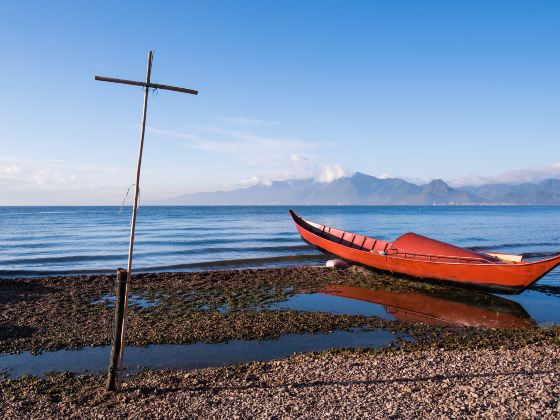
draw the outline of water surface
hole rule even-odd
[[[303,293],[294,295],[285,301],[270,304],[269,308],[275,310],[287,309],[300,311],[369,316],[373,316],[383,319],[446,326],[450,325],[485,328],[529,328],[560,324],[560,296],[529,290],[519,295],[500,295],[448,287],[434,288],[426,290],[412,288],[400,291],[340,285],[326,285],[320,293],[307,294]]]
[[[261,207],[219,206],[214,207],[156,206],[139,208],[134,265],[136,271],[197,270],[215,268],[258,267],[322,264],[326,258],[301,240],[284,206]],[[528,257],[536,258],[560,252],[560,207],[548,206],[379,206],[311,206],[295,208],[306,218],[347,230],[391,241],[406,232],[412,231],[461,246],[514,253],[526,253]],[[130,214],[131,208],[107,207],[0,207],[0,276],[99,273],[114,273],[117,267],[126,266]],[[539,283],[560,285],[560,270],[556,269],[542,279]]]
[[[272,340],[235,340],[225,343],[210,344],[198,343],[186,345],[161,344],[142,347],[126,347],[125,359],[126,371],[132,373],[147,369],[163,370],[161,369],[185,370],[200,368],[224,366],[253,361],[265,361],[287,357],[294,353],[326,350],[336,348],[359,348],[374,349],[388,346],[396,342],[397,336],[384,330],[366,331],[354,330],[350,331],[338,331],[328,334],[288,334]],[[62,350],[34,355],[28,352],[17,354],[0,354],[0,372],[13,379],[26,375],[42,376],[50,372],[94,373],[95,374],[107,372],[110,350],[110,345],[73,350]]]

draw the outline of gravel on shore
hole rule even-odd
[[[277,361],[191,371],[145,372],[126,381],[120,394],[108,394],[103,391],[104,378],[100,376],[85,376],[77,377],[61,374],[42,379],[28,377],[0,383],[0,410],[6,418],[117,418],[412,418],[454,418],[477,417],[500,418],[558,418],[560,414],[560,348],[555,344],[539,344],[513,349],[506,348],[469,350],[422,349],[415,351],[392,350],[380,352],[350,351],[334,351],[318,354],[308,353]]]
[[[75,417],[79,418],[228,417],[378,418],[505,417],[559,417],[560,327],[509,329],[490,329],[429,325],[339,314],[267,310],[268,306],[302,292],[316,292],[326,285],[345,285],[397,291],[420,290],[424,293],[439,293],[443,286],[413,282],[395,276],[352,269],[342,271],[309,267],[280,269],[216,271],[193,273],[154,273],[134,276],[132,294],[158,305],[131,307],[128,316],[127,343],[139,346],[158,343],[222,342],[234,339],[266,339],[289,333],[312,333],[354,328],[381,329],[404,334],[415,340],[400,343],[402,347],[371,351],[344,350],[296,355],[284,360],[188,371],[147,371],[126,379],[122,392],[108,395],[104,390],[105,376],[61,373],[42,378],[28,377],[0,380],[0,417],[11,418]],[[113,311],[106,298],[113,293],[114,276],[81,276],[26,279],[0,279],[0,352],[41,351],[109,344]],[[445,288],[458,301],[475,292]],[[487,295],[479,294],[475,299],[488,299]]]

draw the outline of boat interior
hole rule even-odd
[[[360,235],[305,220],[306,219],[299,218],[300,223],[314,234],[336,243],[353,248],[370,252],[385,253],[390,249],[394,242],[390,242]]]
[[[306,220],[293,213],[292,215],[297,223],[316,235],[335,243],[352,248],[381,255],[388,255],[393,257],[426,261],[441,262],[494,264],[514,264],[523,262],[523,257],[519,255],[491,252],[478,252],[469,250],[411,233],[404,234],[393,242],[383,240],[352,233]]]

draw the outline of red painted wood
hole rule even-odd
[[[399,243],[399,239],[393,243],[367,238],[362,248],[352,247],[351,243],[341,240],[344,234],[351,240],[353,235],[338,229],[326,227],[324,234],[312,227],[317,224],[310,224],[294,212],[290,211],[300,235],[308,243],[351,262],[382,270],[409,275],[416,277],[449,281],[478,286],[502,288],[521,289],[533,283],[560,264],[560,256],[538,261],[513,263],[503,261],[490,257],[484,258],[481,254],[466,250],[456,255],[461,248],[424,237],[410,248],[413,252],[409,254],[399,252],[395,253],[394,245]],[[424,250],[421,246],[422,242],[429,244]],[[430,254],[429,251],[443,252],[443,254]],[[405,241],[406,249],[411,243]]]

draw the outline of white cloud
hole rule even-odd
[[[290,155],[290,161],[291,161],[296,164],[301,164],[305,165],[309,163],[309,159],[308,157],[297,154],[296,155],[295,153]]]
[[[333,166],[324,165],[314,169],[308,167],[304,172],[296,170],[272,173],[267,175],[255,175],[243,180],[240,182],[233,182],[227,185],[227,189],[233,189],[241,187],[248,187],[258,185],[271,186],[273,182],[278,181],[300,180],[305,179],[312,179],[316,182],[323,183],[329,183],[339,178],[352,175],[352,172],[345,169],[340,165],[331,165]],[[297,163],[304,161],[307,165],[308,159],[304,158],[303,160],[295,159]]]
[[[189,148],[208,153],[226,155],[241,165],[256,169],[265,170],[270,174],[290,172],[294,176],[301,178],[312,175],[309,169],[310,162],[313,157],[317,158],[313,151],[320,149],[320,144],[299,139],[274,137],[259,135],[249,131],[225,129],[221,127],[204,127],[192,128],[186,132],[149,127],[148,130],[153,133],[182,140],[186,140],[185,145]]]
[[[472,174],[459,178],[450,181],[449,184],[453,186],[475,186],[487,184],[509,184],[532,183],[537,183],[549,178],[555,178],[560,179],[560,162],[555,162],[543,168],[532,168],[507,171],[501,174],[494,176],[487,176],[476,174]]]
[[[271,137],[260,135],[258,135],[248,131],[228,130],[217,127],[212,127],[207,129],[208,132],[230,139],[234,139],[245,145],[250,145],[279,150],[280,147],[289,147],[293,149],[298,149],[305,150],[316,147],[314,143],[296,139]]]
[[[60,186],[68,187],[73,188],[72,183],[77,180],[77,176],[72,173],[66,173],[55,171],[38,170],[33,172],[31,178],[35,184],[42,187],[53,188]]]
[[[242,187],[250,187],[262,183],[262,181],[260,177],[256,176],[252,176],[252,177],[240,181],[239,185]]]
[[[315,178],[315,181],[321,183],[328,183],[332,182],[337,179],[350,175],[350,172],[344,170],[339,164],[331,166],[323,166],[319,171]]]
[[[258,185],[271,186],[272,184],[272,180],[268,178],[264,178],[256,175],[244,180],[243,180],[238,183],[237,183],[232,186],[233,188],[237,188],[239,187],[244,188],[253,186]]]
[[[0,158],[0,205],[25,205],[30,204],[37,205],[60,204],[118,204],[122,198],[124,185],[119,186],[115,175],[131,176],[131,174],[121,168],[81,165],[55,160]]]
[[[226,161],[229,169],[219,172],[206,172],[196,168],[171,167],[156,171],[147,168],[146,179],[147,183],[143,183],[142,196],[145,202],[153,202],[161,198],[175,196],[188,192],[238,188],[242,186],[261,185],[272,185],[272,180],[309,179],[314,178],[315,170],[322,158],[315,152],[324,148],[326,144],[278,136],[269,136],[252,132],[249,122],[238,120],[238,124],[245,123],[245,127],[234,127],[226,125],[222,127],[190,126],[183,130],[147,127],[147,131],[156,135],[180,140],[187,148],[209,153],[209,158]],[[133,178],[133,161],[125,167],[98,166],[57,160],[34,159],[0,158],[0,205],[53,204],[120,204]],[[130,125],[129,129],[138,129],[136,125]]]
[[[193,134],[180,131],[160,129],[148,126],[147,131],[152,133],[157,134],[164,136],[173,137],[181,139],[188,140],[194,142],[199,142],[204,141],[200,137]]]
[[[229,123],[237,125],[254,126],[263,126],[278,125],[278,122],[267,121],[260,119],[249,118],[241,117],[219,117],[220,120]]]
[[[21,171],[21,167],[20,166],[13,163],[11,164],[0,164],[0,174],[12,174],[17,173]]]

